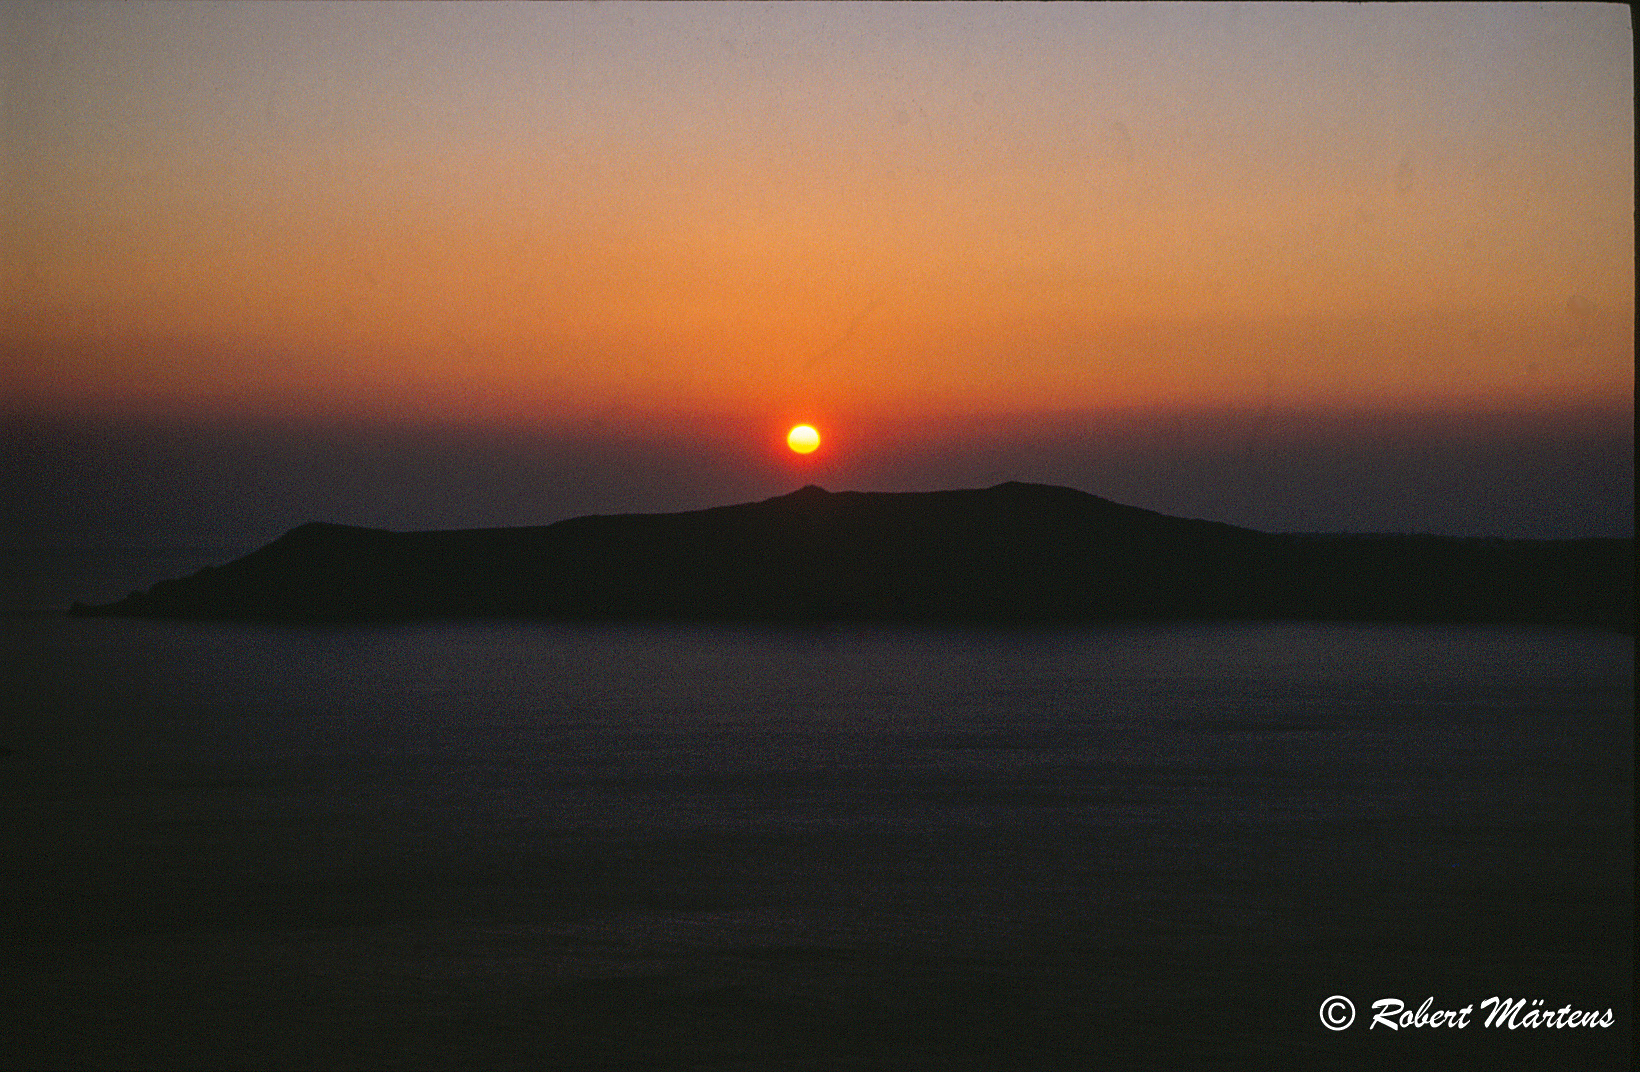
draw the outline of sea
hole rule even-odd
[[[67,618],[68,601],[101,602],[233,557],[240,549],[11,552],[5,592],[4,722],[0,729],[0,1068],[537,1069],[1630,1068],[1633,1033],[1634,637],[1605,632],[1531,627],[1324,623],[1120,624],[1074,629],[790,628],[465,622],[323,627]]]

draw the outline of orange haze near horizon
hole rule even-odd
[[[1626,8],[1602,5],[1137,5],[313,6],[18,6],[7,11],[10,163],[3,350],[10,408],[45,414],[248,415],[514,426],[779,421],[791,410],[933,428],[1034,413],[1276,409],[1493,412],[1574,406],[1633,407],[1633,75]]]

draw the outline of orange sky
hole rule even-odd
[[[633,420],[925,417],[1179,406],[1504,410],[1530,404],[1632,404],[1634,319],[1632,62],[1627,8],[1613,5],[724,5],[16,6],[8,9],[5,368],[12,405],[44,413],[250,413],[470,422],[572,422],[610,413]]]

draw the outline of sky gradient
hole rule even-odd
[[[1565,503],[1543,535],[1631,529],[1634,363],[1633,67],[1628,8],[1597,4],[618,5],[14,5],[6,8],[4,374],[15,443],[65,433],[165,440],[167,428],[231,428],[279,453],[324,429],[351,442],[443,433],[457,453],[498,441],[549,470],[570,455],[644,457],[674,483],[593,476],[529,510],[451,511],[452,497],[485,502],[468,484],[438,485],[377,523],[429,528],[454,512],[476,524],[548,520],[583,509],[668,509],[785,491],[813,479],[835,489],[910,490],[1010,478],[1061,482],[1155,508],[1212,498],[1136,477],[1148,428],[1175,427],[1176,481],[1207,487],[1188,459],[1273,457],[1330,456],[1416,423],[1431,456],[1455,462],[1451,438],[1490,428],[1494,473],[1554,483],[1525,442],[1554,441],[1567,488],[1592,479],[1600,490],[1582,522]],[[1377,505],[1260,514],[1246,501],[1281,489],[1236,471],[1218,519],[1293,528],[1465,528],[1463,509],[1497,491],[1456,485],[1457,507],[1389,486],[1419,472],[1383,461],[1409,448],[1382,441]],[[801,420],[820,427],[826,447],[798,464],[782,453],[785,429]],[[1287,480],[1311,505],[1337,465],[1322,460]],[[1472,508],[1469,530],[1532,527]],[[376,517],[341,500],[331,520]]]

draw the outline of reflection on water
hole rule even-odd
[[[1527,629],[1294,625],[1106,629],[1075,632],[789,631],[467,625],[310,629],[28,618],[8,622],[17,665],[7,671],[5,927],[28,981],[12,987],[4,1064],[231,1067],[1072,1067],[1091,1064],[1377,1067],[1394,1060],[1598,1066],[1628,1052],[1632,931],[1632,639]],[[1399,1036],[1389,1057],[1380,1033],[1324,1031],[1316,1010],[1333,993],[1447,1002],[1505,994],[1619,1011],[1615,1031]]]

